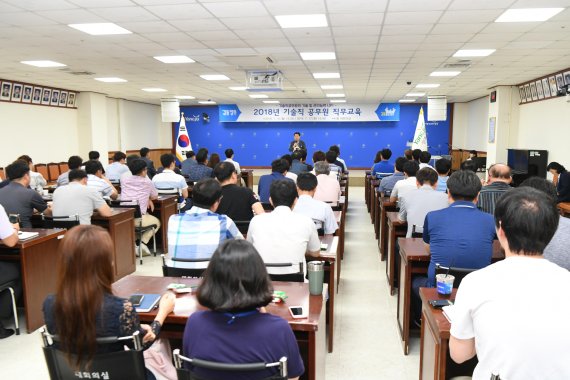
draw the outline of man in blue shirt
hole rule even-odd
[[[270,191],[270,187],[272,182],[279,179],[286,179],[285,175],[289,166],[287,161],[283,159],[277,159],[272,162],[272,173],[270,174],[261,176],[259,180],[258,187],[258,192],[261,202],[265,203],[269,203]]]
[[[384,148],[380,153],[381,161],[376,163],[372,168],[372,175],[380,178],[384,176],[381,174],[390,173],[394,173],[394,167],[389,161],[392,155],[392,151],[388,148]]]
[[[184,160],[181,164],[181,170],[182,174],[188,176],[190,171],[190,168],[195,165],[197,165],[197,163],[195,157],[196,155],[194,151],[187,151],[186,154],[186,160]]]
[[[404,176],[403,170],[404,164],[409,161],[404,157],[399,157],[396,161],[394,166],[392,170],[393,170],[394,174],[383,178],[380,182],[379,187],[377,191],[381,193],[381,196],[390,196],[393,189],[396,183],[397,182],[405,179],[405,174]]]
[[[289,171],[297,175],[298,175],[304,172],[308,172],[312,170],[311,166],[305,163],[307,155],[307,150],[296,150],[291,154],[292,160],[291,166]]]
[[[447,183],[450,206],[441,210],[429,212],[424,220],[423,237],[427,252],[431,254],[427,278],[423,276],[415,277],[412,282],[413,295],[412,299],[416,321],[418,320],[421,312],[421,302],[419,296],[419,287],[435,287],[435,265],[439,264],[446,267],[452,267],[478,269],[485,267],[491,263],[493,244],[496,234],[493,216],[479,210],[476,206],[479,193],[481,189],[481,181],[474,172],[461,170],[452,174]]]
[[[449,173],[451,169],[451,161],[442,157],[441,159],[437,160],[435,164],[435,168],[438,174],[438,178],[437,191],[447,192],[447,181],[449,177]]]
[[[205,178],[213,178],[213,169],[207,166],[208,160],[208,150],[204,148],[201,148],[196,155],[196,160],[197,164],[190,167],[188,174],[189,180],[195,182]]]

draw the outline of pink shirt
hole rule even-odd
[[[326,202],[330,202],[337,203],[341,194],[339,181],[326,174],[321,174],[317,176],[318,183],[314,197],[314,199]]]
[[[136,175],[123,178],[121,182],[121,200],[137,200],[140,206],[142,215],[146,214],[149,202],[149,198],[158,196],[158,193],[151,180],[147,176],[143,177]]]

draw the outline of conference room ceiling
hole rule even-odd
[[[498,85],[512,85],[570,67],[570,9],[566,9],[545,22],[508,23],[493,22],[508,8],[570,7],[570,0],[253,0],[2,0],[0,4],[0,78],[81,91],[95,91],[113,97],[158,104],[161,98],[191,95],[196,100],[184,100],[181,104],[196,104],[200,100],[212,99],[218,103],[262,104],[260,99],[250,99],[249,92],[229,90],[230,86],[245,86],[245,69],[277,68],[284,73],[284,91],[265,94],[282,102],[327,102],[326,93],[344,93],[348,103],[374,103],[401,99],[419,83],[440,83],[440,87],[426,92],[431,95],[446,95],[451,102],[465,102],[488,94],[488,89]],[[462,60],[451,56],[459,49],[497,49],[489,57],[469,58],[471,64],[455,77],[430,77],[429,73]],[[326,14],[328,27],[281,29],[274,15]],[[113,22],[133,33],[124,35],[92,36],[71,28],[67,24]],[[336,61],[303,61],[300,52],[336,52]],[[67,64],[65,68],[37,68],[19,63],[30,60],[50,60]],[[153,56],[186,55],[197,62],[182,64],[164,64]],[[339,72],[340,79],[313,79],[314,72]],[[199,77],[205,74],[224,74],[231,79],[224,81],[207,81]],[[95,77],[121,77],[128,83],[103,83],[95,81]],[[141,88],[162,87],[168,92],[147,94]],[[343,90],[322,90],[320,85],[343,85]],[[265,57],[270,57],[274,63],[270,65]]]

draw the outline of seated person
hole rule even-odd
[[[431,153],[430,153],[427,151],[422,151],[419,158],[419,165],[420,169],[425,168],[430,168],[433,170],[435,170],[429,163],[431,159]]]
[[[207,166],[213,170],[214,167],[221,161],[220,158],[219,154],[215,153],[210,154],[210,158],[207,163]]]
[[[334,151],[335,152],[337,157],[336,160],[335,164],[341,167],[343,172],[344,173],[348,173],[348,169],[346,164],[344,160],[340,157],[340,150],[339,146],[335,145],[331,145],[329,148],[330,151]]]
[[[222,188],[216,179],[207,178],[197,182],[193,188],[193,205],[191,209],[183,213],[172,215],[168,223],[168,247],[169,257],[190,258],[210,258],[220,243],[228,239],[244,239],[242,235],[230,217],[216,213],[222,197]],[[194,263],[169,262],[168,266],[192,268],[207,268],[208,262]]]
[[[435,164],[435,169],[438,174],[438,181],[436,191],[447,192],[447,181],[449,177],[449,173],[451,169],[451,161],[442,157],[441,159],[437,160]]]
[[[234,161],[234,157],[235,153],[234,153],[233,149],[229,148],[227,149],[226,149],[224,153],[226,157],[225,161],[228,162],[232,163],[234,166],[239,179],[239,176],[241,176],[241,170],[240,166],[238,162]]]
[[[419,159],[422,151],[423,150],[415,148],[417,149],[413,149],[412,154],[412,159],[418,163],[419,166]]]
[[[129,168],[132,175],[121,180],[121,200],[137,201],[141,211],[142,218],[135,218],[135,226],[145,227],[153,225],[156,225],[154,232],[150,230],[143,233],[140,241],[141,247],[143,254],[151,255],[147,245],[153,235],[160,229],[161,225],[160,220],[156,217],[147,211],[154,211],[154,205],[152,201],[158,199],[158,193],[153,183],[148,176],[148,163],[139,158],[129,162]]]
[[[69,170],[59,175],[57,179],[57,185],[58,187],[67,185],[69,182],[68,176],[71,170],[80,169],[82,165],[83,161],[81,157],[77,156],[71,156],[68,160],[68,166]]]
[[[248,241],[226,241],[219,246],[214,253],[196,294],[198,302],[208,310],[194,312],[188,319],[183,336],[183,356],[217,362],[234,364],[264,362],[277,362],[283,357],[287,358],[288,379],[297,379],[304,373],[304,365],[300,355],[295,336],[286,320],[266,312],[265,308],[272,300],[273,288],[261,257],[254,247]],[[224,380],[252,380],[269,378],[277,373],[275,368],[255,372],[229,373],[193,367],[186,363],[188,369],[201,378]]]
[[[326,160],[329,164],[330,169],[331,173],[334,173],[337,177],[338,180],[343,172],[342,167],[342,166],[338,164],[336,152],[332,151],[329,150],[326,154]]]
[[[312,158],[313,166],[316,165],[317,162],[324,161],[322,162],[326,161],[326,156],[324,152],[320,150],[318,150],[314,152]]]
[[[285,175],[285,177],[290,179],[296,182],[297,178],[297,174],[291,172],[290,169],[292,165],[293,162],[292,155],[288,154],[286,154],[281,157],[281,159],[286,160],[288,165],[287,167],[287,171]]]
[[[254,215],[264,213],[263,207],[256,196],[250,188],[238,186],[238,175],[232,163],[228,161],[224,161],[219,163],[214,169],[214,174],[216,178],[220,183],[222,187],[222,198],[216,212],[219,214],[226,215],[235,221],[250,221]]]
[[[408,160],[413,160],[413,151],[410,149],[406,149],[404,152],[404,157]]]
[[[404,163],[403,168],[405,179],[397,182],[395,184],[390,195],[390,201],[393,202],[399,201],[399,200],[406,192],[417,189],[416,180],[415,176],[419,168],[419,164],[415,161],[409,161]]]
[[[299,197],[292,212],[307,216],[312,219],[318,229],[322,229],[325,234],[334,234],[339,227],[332,209],[331,206],[324,202],[313,198],[315,194],[318,183],[317,177],[309,172],[299,174],[297,181],[297,189]]]
[[[106,178],[115,183],[119,182],[122,174],[130,171],[126,164],[126,154],[119,151],[114,153],[113,159],[113,163],[106,167],[105,174]]]
[[[396,159],[393,170],[393,174],[383,178],[381,180],[377,191],[380,192],[381,197],[390,196],[395,185],[398,182],[406,179],[404,172],[404,166],[409,160],[404,157],[400,157]]]
[[[478,165],[476,161],[474,160],[467,160],[460,164],[461,171],[462,170],[471,171],[475,173],[477,173],[478,169]]]
[[[288,171],[288,164],[286,160],[282,159],[278,159],[271,162],[272,169],[272,173],[267,175],[262,175],[259,179],[258,187],[258,191],[261,202],[265,203],[269,203],[270,191],[270,187],[273,182],[281,179],[285,179]],[[293,180],[290,181],[294,184]]]
[[[511,169],[507,165],[501,164],[493,164],[488,171],[488,180],[486,186],[483,186],[478,197],[477,207],[483,211],[490,214],[494,214],[495,205],[500,197],[506,192],[511,189],[510,184],[512,182]]]
[[[459,286],[453,308],[453,321],[451,325],[449,346],[451,358],[457,363],[461,363],[477,355],[478,362],[473,374],[473,379],[570,379],[570,367],[568,360],[570,356],[570,329],[566,328],[570,311],[570,298],[567,293],[570,288],[570,272],[542,258],[544,250],[556,231],[560,218],[555,204],[539,190],[526,187],[513,189],[504,194],[496,204],[494,220],[499,241],[505,252],[505,259],[466,276]],[[540,300],[540,305],[529,307],[530,300]],[[548,284],[546,288],[538,285],[536,280]]]
[[[475,173],[461,170],[453,173],[448,180],[448,195],[450,204],[448,208],[430,212],[426,215],[423,231],[423,239],[427,252],[431,255],[428,270],[428,277],[420,276],[415,277],[412,282],[412,299],[416,322],[420,319],[421,307],[421,301],[419,297],[419,287],[435,287],[435,268],[437,264],[447,267],[452,267],[475,269],[483,268],[491,263],[493,248],[493,241],[496,237],[494,221],[492,216],[477,209],[476,205],[479,192],[481,188],[481,182]]]
[[[570,237],[570,218],[560,216],[558,227],[553,237],[544,250],[543,257],[552,262],[570,271],[570,245],[568,241]],[[527,179],[520,184],[519,188],[529,187],[539,190],[546,194],[555,205],[557,204],[557,194],[556,187],[548,180],[535,176]]]
[[[547,166],[547,170],[555,177],[555,184],[557,188],[558,198],[558,202],[570,202],[570,173],[568,173],[564,166],[556,162],[552,162]]]
[[[18,235],[19,225],[11,223],[3,207],[0,204],[0,239],[5,246],[12,247],[17,244],[19,240]],[[13,287],[16,299],[18,299],[21,293],[20,272],[20,265],[16,262],[0,261],[0,283],[7,283],[11,281],[15,281],[17,285]],[[15,330],[5,328],[1,321],[2,319],[6,319],[10,316],[12,308],[12,302],[10,294],[6,291],[0,293],[0,339],[6,338],[14,334]]]
[[[409,191],[402,195],[400,200],[399,219],[403,221],[407,221],[407,232],[406,237],[412,237],[412,233],[422,233],[425,218],[428,212],[443,209],[448,207],[448,198],[447,194],[436,191],[438,177],[436,172],[428,166],[417,171],[416,178],[417,189]]]
[[[385,148],[378,152],[374,161],[374,165],[372,167],[372,175],[378,178],[381,178],[393,173],[394,173],[394,165],[389,162],[392,155],[392,150]]]
[[[140,152],[140,157],[147,165],[147,174],[150,179],[156,174],[156,170],[154,166],[154,163],[148,156],[150,149],[146,147],[144,147],[140,149],[139,154]],[[127,167],[128,165],[128,159],[127,161]]]
[[[341,195],[341,191],[340,184],[338,180],[330,176],[330,168],[327,162],[319,161],[315,165],[314,170],[318,183],[314,196],[314,199],[333,204],[337,204]]]
[[[30,183],[29,185],[31,189],[36,190],[42,190],[47,184],[46,180],[41,173],[35,172],[34,169],[35,168],[32,160],[30,156],[26,155],[22,155],[17,159],[24,161],[28,164],[30,171],[29,170],[30,179]]]
[[[74,169],[69,172],[68,179],[70,184],[56,188],[53,194],[53,206],[52,214],[56,217],[78,215],[80,224],[91,225],[91,217],[94,210],[97,210],[101,216],[108,217],[112,215],[112,211],[99,192],[87,186],[87,176],[86,172],[80,169]]]
[[[89,160],[85,165],[85,170],[88,176],[87,182],[87,186],[91,188],[100,193],[102,197],[108,197],[114,200],[118,198],[118,193],[116,189],[110,181],[110,180],[105,177],[103,173],[103,168],[102,164],[98,161],[93,161]]]
[[[193,165],[197,165],[197,163],[195,157],[196,155],[194,151],[187,151],[186,154],[186,158],[181,164],[181,171],[182,175],[188,176],[190,171],[190,169]]]
[[[130,167],[130,165],[134,160],[141,159],[140,155],[132,154],[128,156],[127,155],[126,162],[127,167]],[[122,174],[119,182],[122,184],[125,179],[132,176],[132,174],[129,168],[129,171]]]
[[[100,226],[77,226],[67,231],[59,246],[59,259],[56,292],[45,299],[43,306],[44,319],[49,333],[58,335],[60,339],[57,348],[76,355],[73,361],[69,363],[72,367],[88,361],[96,354],[124,350],[124,344],[107,345],[97,348],[96,338],[108,336],[127,336],[139,331],[143,339],[144,347],[148,348],[158,336],[165,319],[174,309],[175,296],[171,293],[165,293],[160,300],[158,312],[150,325],[139,323],[139,318],[131,302],[113,295],[112,286],[114,280],[113,257],[113,243],[108,232]],[[147,374],[147,379],[154,379],[154,376]]]
[[[195,182],[205,178],[213,178],[213,169],[208,166],[208,150],[204,148],[200,148],[196,155],[196,159],[197,165],[192,165],[189,169],[188,173],[188,177],[190,181]]]
[[[173,190],[183,197],[182,201],[188,198],[188,186],[185,179],[182,175],[174,173],[174,169],[176,164],[176,159],[174,155],[169,153],[161,155],[160,159],[164,169],[162,172],[158,173],[153,177],[152,182],[157,190],[161,193],[161,190]]]
[[[90,161],[99,161],[100,157],[100,153],[97,151],[91,151],[88,153],[88,157]]]
[[[31,179],[30,174],[30,169],[28,163],[22,160],[18,160],[6,167],[6,175],[10,181],[7,186],[0,189],[0,203],[8,214],[18,214],[20,219],[20,226],[24,228],[32,228],[31,217],[35,210],[46,215],[51,215],[51,209],[39,194],[29,187]]]
[[[304,172],[308,172],[313,169],[311,166],[305,163],[307,155],[307,150],[296,150],[291,154],[292,160],[291,166],[289,171],[297,175]]]
[[[271,183],[270,194],[270,202],[276,208],[270,213],[257,215],[251,220],[246,240],[251,241],[266,263],[293,263],[293,267],[269,267],[269,272],[273,274],[283,274],[296,273],[300,270],[296,264],[302,262],[304,271],[306,274],[306,254],[317,257],[320,253],[320,243],[314,222],[307,216],[292,212],[297,202],[298,194],[294,181],[286,179],[280,179]]]

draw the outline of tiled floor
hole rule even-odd
[[[365,190],[361,187],[351,187],[346,226],[346,239],[345,256],[342,267],[341,283],[335,306],[335,339],[334,352],[327,355],[326,372],[326,380],[342,380],[393,379],[410,380],[418,378],[419,366],[419,338],[412,338],[408,357],[403,355],[396,323],[396,298],[389,296],[384,271],[384,263],[379,262],[377,246],[369,216],[363,201]],[[38,331],[27,335],[24,331],[20,336],[16,336],[0,341],[0,379],[5,380],[19,379],[23,380],[32,379],[37,380],[48,379],[47,373],[41,348],[41,341]],[[145,275],[161,275],[160,258],[146,258],[143,266],[138,265],[136,274]],[[25,331],[21,310],[21,329]],[[6,320],[7,327],[13,325]]]

